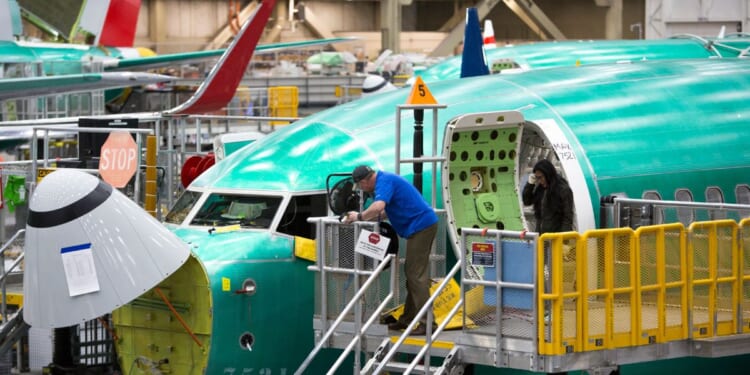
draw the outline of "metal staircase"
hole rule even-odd
[[[328,373],[334,373],[351,351],[373,353],[359,373],[366,374],[394,373],[459,374],[463,373],[461,349],[452,342],[443,342],[436,340],[463,305],[463,298],[459,300],[434,330],[433,305],[442,292],[463,267],[463,262],[456,263],[449,273],[444,275],[433,261],[444,262],[446,256],[437,254],[434,248],[431,254],[432,277],[442,277],[442,281],[422,308],[400,337],[391,337],[382,324],[378,328],[376,323],[386,307],[399,306],[403,301],[398,298],[401,293],[397,285],[399,259],[389,255],[379,265],[373,265],[370,259],[362,261],[362,256],[353,253],[355,234],[376,223],[358,222],[353,226],[341,224],[334,218],[310,218],[309,222],[317,224],[317,264],[309,269],[319,272],[322,284],[319,294],[322,299],[320,313],[316,316],[318,323],[316,329],[317,345],[294,374],[302,374],[318,352],[325,347],[329,347],[336,337],[350,341]],[[436,209],[437,172],[444,158],[439,155],[437,140],[438,129],[437,110],[446,107],[439,105],[405,105],[397,107],[395,172],[400,173],[401,163],[414,163],[414,185],[422,192],[422,168],[424,163],[432,163],[431,183],[432,189],[431,206],[435,208],[440,220],[438,235],[434,245],[445,244],[446,223],[444,210]],[[328,318],[328,304],[325,281],[329,273],[348,274],[352,277],[356,292],[330,325]],[[400,154],[401,110],[415,110],[414,136],[415,142],[413,158],[402,158]],[[380,304],[374,308],[365,307],[369,287],[384,283],[377,280],[383,277],[390,264],[392,272],[388,272],[388,294],[379,298]],[[422,123],[425,109],[432,110],[432,155],[424,156],[422,150]],[[422,319],[426,319],[427,327],[425,339],[410,337],[413,330]],[[367,349],[372,343],[366,341],[367,335],[376,331],[379,333],[369,337],[385,337],[375,349]],[[348,331],[342,330],[344,319],[350,318],[354,310],[354,324]],[[344,262],[355,267],[351,270],[343,270],[342,259],[347,259],[350,253],[355,259]],[[430,365],[430,359],[433,355],[445,358],[440,365]],[[355,368],[360,369],[360,356],[355,354]],[[367,275],[361,286],[359,278]],[[368,261],[373,269],[366,267]]]
[[[381,368],[388,373],[413,373],[424,374],[428,373],[438,375],[458,375],[463,374],[465,365],[461,359],[462,355],[460,346],[454,346],[447,354],[443,354],[444,350],[436,350],[436,355],[445,358],[440,365],[433,365],[425,366],[423,360],[416,360],[420,357],[416,357],[411,362],[401,361],[392,358],[386,361],[387,354],[395,347],[390,339],[385,339],[382,343],[376,350],[373,356],[361,372],[363,374],[372,374],[375,370],[373,367]],[[403,357],[408,357],[412,354],[407,351],[409,346],[402,346],[397,354]]]
[[[22,337],[26,335],[30,327],[23,319],[22,308],[17,311],[9,315],[9,319],[0,325],[0,357],[6,354]]]
[[[30,327],[23,319],[23,307],[11,313],[8,312],[8,294],[7,285],[10,274],[20,265],[25,255],[22,252],[6,270],[4,263],[2,273],[0,276],[0,290],[2,294],[0,309],[2,316],[2,323],[0,323],[0,358],[7,358],[14,345],[26,336]],[[25,231],[25,229],[19,229],[0,249],[0,259],[4,260],[8,249]]]

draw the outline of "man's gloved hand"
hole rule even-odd
[[[536,179],[536,175],[534,173],[530,173],[528,179],[528,183],[532,185],[535,185],[537,181]]]

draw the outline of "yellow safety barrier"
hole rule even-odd
[[[539,324],[538,329],[540,353],[549,354],[563,354],[567,352],[582,351],[583,344],[580,332],[581,312],[582,311],[580,294],[581,268],[579,264],[583,262],[578,255],[577,246],[580,236],[577,232],[566,232],[564,233],[550,233],[542,235],[537,243],[537,259],[542,260],[549,258],[551,262],[551,269],[545,270],[544,261],[538,261],[537,266],[537,283],[539,290],[539,305],[537,322],[549,321],[551,325],[548,333],[545,324]],[[551,310],[551,314],[545,318],[546,310]],[[560,275],[560,277],[549,277],[552,275]]]
[[[585,322],[582,332],[584,350],[608,349],[633,345],[635,341],[637,307],[635,303],[636,290],[635,286],[636,272],[635,266],[637,261],[629,250],[634,248],[634,231],[628,227],[585,232],[576,253],[587,260],[581,273],[582,295],[582,321]]]
[[[679,223],[642,227],[635,231],[629,228],[592,230],[581,234],[573,232],[543,234],[537,243],[538,329],[539,355],[553,355],[643,345],[750,332],[750,255],[743,250],[750,248],[750,218],[738,223],[730,220],[693,223],[687,230]]]
[[[640,292],[636,303],[641,311],[638,315],[638,327],[640,331],[637,336],[638,344],[643,345],[686,339],[689,328],[687,310],[683,306],[688,306],[687,273],[687,255],[680,250],[686,248],[684,226],[680,223],[639,227],[635,233],[639,267],[639,278]]]
[[[737,323],[736,319],[739,293],[738,261],[740,257],[737,240],[738,226],[733,220],[720,220],[709,222],[695,222],[690,225],[689,230],[688,270],[692,271],[690,304],[692,309],[693,338],[732,334],[736,333]]]
[[[739,245],[740,245],[740,262],[739,266],[741,278],[740,283],[740,305],[741,319],[740,317],[741,332],[746,333],[750,332],[750,218],[740,220],[739,227],[741,233]]]
[[[355,98],[361,96],[362,92],[362,88],[359,86],[351,87],[353,86],[336,86],[334,93],[336,97]]]
[[[298,88],[294,86],[279,86],[277,87],[268,87],[269,113],[271,117],[298,117]],[[271,121],[270,125],[284,125],[289,124],[289,121]]]

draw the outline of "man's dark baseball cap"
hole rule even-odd
[[[360,165],[353,170],[352,175],[352,176],[354,183],[358,183],[362,180],[366,178],[373,173],[374,173],[374,170],[368,166],[364,165]]]

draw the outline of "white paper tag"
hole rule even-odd
[[[74,296],[100,291],[92,252],[91,243],[90,243],[61,248],[61,255],[70,297]]]
[[[390,242],[390,238],[386,237],[374,232],[364,229],[362,229],[355,247],[355,251],[369,257],[382,261],[385,257],[389,242]]]

